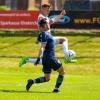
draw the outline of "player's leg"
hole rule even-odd
[[[50,80],[50,75],[52,74],[47,73],[49,74],[44,74],[44,77],[40,77],[33,80],[31,79],[29,79],[26,86],[26,90],[29,91],[30,87],[34,84],[42,83],[47,82]]]
[[[62,49],[64,53],[65,58],[67,55],[68,57],[68,39],[64,37],[55,37],[57,36],[53,37],[54,38],[55,44],[62,44]]]
[[[57,92],[55,93],[59,92],[59,88],[61,85],[63,81],[64,75],[64,70],[62,66],[62,63],[55,57],[54,56],[51,60],[51,66],[54,71],[58,71],[59,73],[56,83],[55,87],[53,91],[53,92]]]
[[[59,92],[59,88],[61,85],[63,81],[64,77],[64,68],[62,66],[57,70],[59,73],[56,83],[55,87],[53,91],[54,92]]]
[[[19,67],[20,67],[25,64],[27,63],[31,63],[36,64],[34,63],[38,60],[35,58],[30,58],[27,56],[23,56],[20,61],[19,63]],[[42,59],[40,59],[39,64],[43,65],[42,64]],[[39,43],[40,42],[36,41],[37,42]],[[41,45],[42,44],[40,44],[40,45]]]
[[[51,63],[49,63],[50,61],[48,59],[44,58],[42,59],[43,63],[43,67],[44,77],[40,77],[35,79],[36,80],[29,79],[27,85],[26,86],[26,90],[29,91],[29,90],[32,85],[32,84],[37,83],[41,83],[48,82],[50,79],[51,71],[51,67],[47,66]]]
[[[77,61],[78,60],[72,59],[68,59],[70,58],[69,54],[70,56],[70,53],[68,49],[68,39],[64,37],[55,37],[57,36],[53,37],[55,42],[55,44],[62,44],[62,49],[64,53],[64,63],[69,63],[69,62],[73,63]],[[73,58],[74,58],[74,57],[73,56]]]
[[[33,63],[34,64],[35,63],[37,59],[35,58],[30,58],[26,56],[25,56],[23,57],[22,57],[19,63],[19,67],[20,67],[27,63]],[[42,60],[41,58],[39,64],[42,64]]]
[[[29,63],[33,63],[34,64],[36,62],[37,58],[30,58],[25,62]],[[42,59],[40,59],[39,64],[42,64]]]

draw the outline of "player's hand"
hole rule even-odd
[[[39,64],[40,60],[40,58],[39,56],[34,64],[35,65]]]
[[[66,15],[66,11],[64,10],[62,10],[60,14],[60,15],[64,16],[62,15]]]

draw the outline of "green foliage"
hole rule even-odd
[[[36,11],[40,9],[34,6],[33,7],[29,7],[28,10],[31,10]]]
[[[6,7],[8,6],[0,6],[0,10],[7,11],[5,10],[10,10]]]

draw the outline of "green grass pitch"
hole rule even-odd
[[[25,65],[21,68],[18,67],[18,63],[21,57],[25,55],[27,55],[31,57],[35,57],[37,56],[37,52],[39,48],[39,45],[35,44],[36,39],[36,35],[37,33],[32,34],[29,32],[14,32],[16,33],[10,32],[0,32],[0,100],[55,100],[100,100],[100,34],[98,33],[62,33],[58,32],[54,35],[60,36],[61,35],[68,38],[69,40],[69,49],[75,50],[77,54],[77,58],[78,62],[76,63],[72,63],[64,64],[63,59],[63,54],[61,50],[61,46],[59,45],[56,46],[56,55],[61,61],[62,62],[65,69],[65,76],[64,81],[60,89],[62,91],[59,93],[52,93],[52,91],[55,85],[57,76],[57,72],[53,72],[51,76],[51,80],[49,82],[40,84],[36,84],[32,86],[29,92],[26,92],[25,87],[27,80],[31,78],[34,79],[40,76],[44,76],[43,75],[42,71],[41,73],[42,67],[41,65],[36,66],[36,67],[32,64],[29,63]]]

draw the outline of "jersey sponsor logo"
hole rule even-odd
[[[70,22],[70,17],[68,16],[63,16],[55,23],[58,24],[65,24]],[[51,19],[55,19],[57,15],[52,15],[48,17]]]

